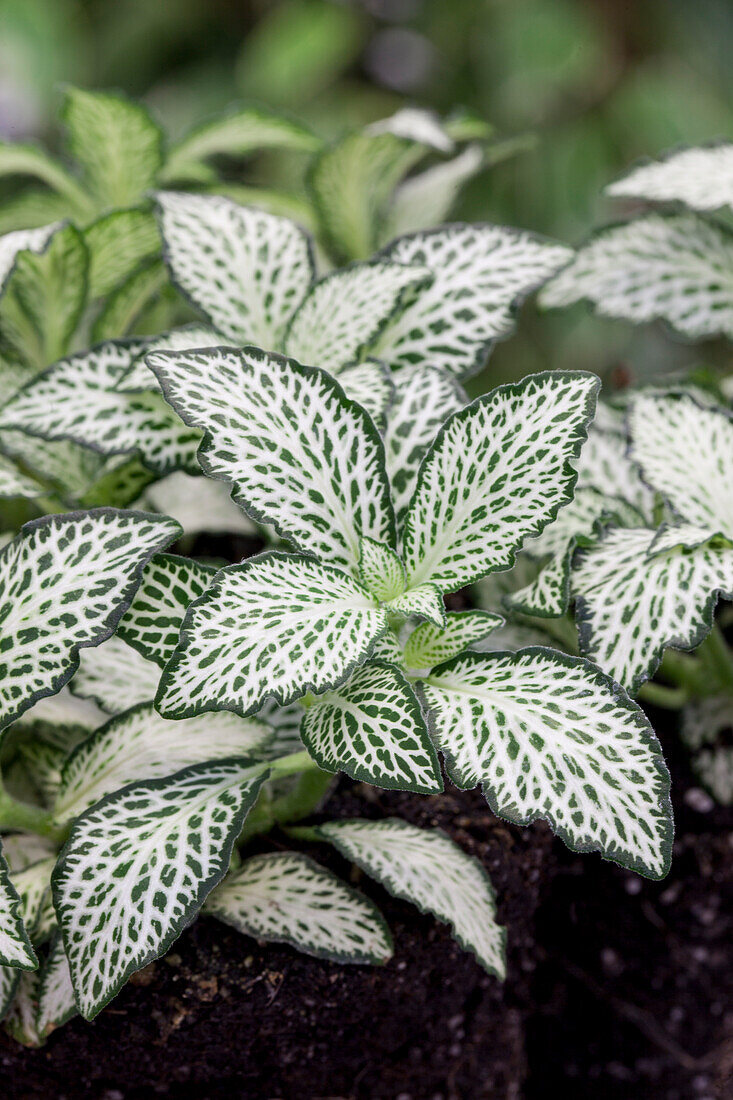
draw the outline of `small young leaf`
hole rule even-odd
[[[89,294],[92,299],[103,297],[128,278],[142,261],[159,252],[160,248],[160,238],[154,217],[146,209],[114,210],[100,217],[85,230],[84,237],[89,254]]]
[[[384,441],[387,469],[392,488],[392,495],[398,523],[401,527],[414,491],[419,467],[438,430],[448,417],[468,404],[468,397],[450,374],[430,365],[401,370],[394,376],[395,398],[388,411]]]
[[[438,747],[443,751],[450,776],[458,786],[466,788],[481,784],[492,811],[520,825],[544,817],[567,845],[576,851],[599,850],[603,856],[652,878],[663,878],[669,867],[673,831],[669,793],[669,777],[654,734],[642,711],[606,676],[587,661],[539,648],[494,655],[464,654],[430,673],[420,689],[428,709],[428,721]]]
[[[643,481],[636,465],[629,459],[627,438],[622,432],[601,428],[598,415],[589,429],[588,436],[574,465],[578,473],[577,491],[588,488],[602,495],[625,501],[637,510],[641,519],[649,523],[653,522],[654,510],[654,493]],[[605,405],[599,404],[598,411],[605,411]]]
[[[238,871],[229,875],[207,900],[205,911],[244,933],[268,942],[283,942],[314,956],[344,963],[384,963],[393,955],[391,938],[383,917],[371,901],[305,855],[295,852],[282,852],[256,856],[246,860]]]
[[[365,536],[360,541],[359,572],[361,581],[378,601],[388,601],[402,594],[405,589],[405,574],[404,567],[399,557],[391,547]]]
[[[168,721],[156,713],[151,702],[135,706],[107,722],[74,750],[65,763],[53,809],[58,822],[65,822],[78,815],[105,796],[132,782],[166,777],[186,767],[219,759],[260,754],[271,736],[266,723],[222,712],[180,721]]]
[[[48,955],[41,968],[35,1024],[39,1038],[42,1042],[53,1031],[75,1016],[78,1012],[68,963],[61,936],[57,933],[50,947]]]
[[[387,413],[393,401],[395,393],[392,374],[380,360],[368,358],[362,362],[351,365],[339,371],[338,380],[347,397],[361,406],[367,411],[381,433],[386,425]]]
[[[147,360],[160,379],[167,398],[186,423],[206,431],[199,457],[206,474],[233,482],[233,499],[260,522],[273,524],[280,535],[304,550],[353,571],[358,566],[359,538],[364,535],[394,545],[394,519],[385,468],[383,443],[369,415],[345,397],[338,383],[326,372],[251,348],[152,354]]]
[[[388,241],[398,236],[430,228],[445,221],[463,185],[480,171],[485,163],[485,155],[480,145],[475,144],[468,147],[450,161],[433,166],[422,172],[409,178],[399,185],[392,196],[389,211],[381,239]]]
[[[181,530],[174,521],[141,513],[99,509],[88,512],[49,516],[26,524],[17,537],[0,552],[0,647],[4,655],[0,667],[0,729],[28,709],[35,700],[58,691],[72,676],[79,664],[79,652],[83,647],[95,646],[110,636],[138,586],[142,567],[156,551],[163,549]]]
[[[445,591],[455,591],[491,571],[509,567],[523,539],[536,536],[556,515],[560,507],[571,499],[576,476],[571,464],[577,456],[592,417],[599,380],[589,373],[560,371],[529,376],[520,383],[502,386],[452,416],[442,428],[420,467],[417,486],[405,523],[403,557],[411,586],[430,582]]]
[[[465,854],[456,844],[440,831],[422,829],[393,818],[375,822],[360,820],[335,821],[319,826],[318,831],[344,855],[381,884],[394,896],[406,900],[450,925],[455,938],[462,947],[474,954],[483,968],[502,980],[505,975],[505,929],[496,923],[493,888],[480,862]]]
[[[211,709],[230,709],[245,716],[255,713],[269,696],[284,705],[309,691],[320,691],[340,685],[367,657],[374,642],[387,628],[387,615],[360,585],[334,567],[305,558],[271,552],[221,570],[203,596],[190,607],[183,622],[180,645],[164,670],[156,703],[165,717],[189,717]]]
[[[247,209],[222,197],[161,193],[158,197],[166,259],[173,280],[179,288],[227,338],[238,344],[251,344],[271,351],[280,347],[290,318],[305,295],[314,277],[314,266],[309,239],[294,222],[253,209]]]
[[[93,343],[100,343],[121,338],[132,332],[139,323],[145,312],[168,286],[168,274],[164,263],[156,254],[141,262],[126,280],[108,295],[92,326],[91,337]]]
[[[162,163],[162,133],[144,108],[119,96],[73,88],[68,88],[62,114],[68,133],[69,151],[84,169],[85,181],[101,209],[134,205],[155,182]]]
[[[638,465],[646,482],[662,494],[682,520],[720,533],[733,540],[733,420],[726,409],[702,408],[691,396],[662,397],[640,394],[633,401],[630,419],[632,438],[631,456]]]
[[[600,315],[626,319],[639,323],[662,319],[683,334],[694,339],[723,334],[733,338],[733,235],[723,226],[706,221],[690,213],[667,216],[652,214],[603,231],[578,252],[574,260],[546,286],[540,298],[545,307],[567,306],[583,299],[591,300]]]
[[[226,874],[234,843],[267,774],[266,768],[249,766],[243,759],[192,766],[167,779],[136,783],[107,797],[76,821],[53,874],[52,889],[79,1010],[90,1020],[113,998],[131,974],[165,952],[199,910],[208,893]]]
[[[122,374],[115,387],[119,392],[134,393],[161,390],[157,378],[145,361],[146,355],[159,350],[175,351],[222,346],[227,341],[210,326],[195,324],[189,324],[163,334],[146,342],[145,347],[137,357],[127,371]]]
[[[31,973],[27,972],[21,973],[14,990],[14,996],[4,1023],[5,1030],[16,1042],[30,1048],[35,1048],[42,1044],[35,1025],[35,1019],[40,978],[38,971]]]
[[[388,609],[406,616],[414,615],[427,620],[439,628],[445,624],[445,607],[440,589],[432,583],[424,583],[407,589],[405,592],[391,599],[387,605]]]
[[[733,550],[706,543],[700,545],[701,533],[697,527],[688,532],[683,526],[666,533],[667,544],[657,542],[657,532],[646,528],[610,529],[595,547],[578,554],[572,576],[581,651],[633,695],[654,672],[667,645],[685,649],[695,648],[710,630],[719,592],[727,598],[733,597]],[[686,540],[693,545],[683,550]]]
[[[374,261],[369,263],[353,264],[325,276],[311,288],[289,322],[283,345],[285,353],[300,362],[336,373],[348,363],[359,361],[392,317],[400,311],[406,298],[413,297],[416,291],[431,280],[431,273],[423,267]]]
[[[92,700],[107,714],[120,714],[132,706],[153,700],[158,689],[161,671],[157,664],[142,657],[140,653],[114,635],[101,645],[84,652],[81,656],[79,668],[70,684],[73,694],[85,700]]]
[[[42,252],[46,246],[50,237],[59,229],[59,225],[49,224],[38,228],[17,230],[0,236],[0,292],[4,287],[5,283],[12,270],[17,257],[20,252],[27,250],[36,253]]]
[[[327,771],[342,771],[354,779],[384,788],[393,788],[425,794],[439,792],[443,787],[438,760],[427,730],[418,701],[405,677],[393,665],[371,662],[356,671],[341,688],[328,692],[305,711],[301,727],[302,740],[319,766]]]
[[[19,497],[31,500],[46,493],[43,485],[22,472],[12,460],[0,454],[0,498],[7,499]]]
[[[660,202],[681,202],[692,209],[706,211],[725,206],[733,207],[733,144],[721,143],[713,145],[680,149],[673,151],[660,160],[640,165],[623,178],[607,187],[606,193],[614,197],[631,197]]]
[[[465,225],[457,224],[400,238],[383,250],[379,257],[400,264],[425,266],[434,274],[433,282],[414,297],[414,301],[388,324],[373,348],[373,353],[393,367],[424,365],[443,368],[458,379],[483,367],[492,344],[512,331],[514,314],[520,302],[570,259],[572,254],[568,249],[511,229],[486,225]]]
[[[5,859],[0,853],[0,967],[27,970],[37,969],[38,961],[32,947],[28,932],[24,923],[24,915],[32,925],[37,914],[27,912],[18,890],[11,879]]]
[[[445,626],[440,627],[428,622],[421,623],[410,635],[404,647],[404,658],[408,667],[414,669],[428,669],[445,662],[456,656],[469,646],[480,640],[504,622],[501,616],[486,611],[473,610],[460,612],[449,612],[446,616]]]

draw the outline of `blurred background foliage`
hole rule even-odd
[[[291,112],[326,137],[387,115],[408,101],[446,112],[460,105],[491,121],[501,136],[532,134],[522,153],[487,169],[467,187],[455,216],[517,225],[577,244],[595,227],[628,212],[604,199],[601,189],[639,157],[655,155],[671,146],[731,136],[733,5],[729,0],[422,0],[154,0],[0,0],[0,138],[57,140],[56,115],[62,82],[99,89],[117,89],[143,99],[172,135],[242,99]],[[659,327],[638,328],[593,317],[585,307],[562,314],[538,315],[528,306],[518,337],[496,350],[486,371],[471,383],[475,393],[505,378],[552,366],[590,368],[615,385],[721,360],[725,353],[717,345],[687,346]],[[248,181],[297,187],[304,159],[271,152],[246,169]]]

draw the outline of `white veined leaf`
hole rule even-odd
[[[156,300],[160,301],[165,291],[172,297],[167,270],[161,256],[153,255],[146,260],[142,261],[129,277],[107,296],[91,327],[91,342],[95,344],[125,336],[139,326],[146,327],[146,313],[149,315]]]
[[[382,237],[385,242],[400,235],[430,228],[445,221],[463,185],[480,171],[485,163],[485,155],[479,144],[469,146],[451,160],[431,167],[426,170],[407,179],[397,187],[392,197]]]
[[[193,535],[204,531],[211,534],[234,534],[257,535],[258,529],[241,508],[232,501],[229,485],[211,478],[190,475],[182,471],[177,471],[157,481],[146,489],[143,500],[147,508],[172,517],[182,526],[185,535]]]
[[[375,121],[366,127],[366,134],[375,135],[388,133],[411,142],[419,143],[443,153],[449,153],[453,150],[454,142],[447,129],[434,112],[414,107],[403,107],[389,117]]]
[[[143,107],[119,96],[69,87],[62,111],[62,118],[67,128],[69,151],[83,169],[85,182],[101,208],[133,206],[154,183],[163,161],[163,134]]]
[[[23,229],[0,235],[0,291],[2,291],[8,276],[11,272],[17,256],[22,250],[29,250],[35,252],[41,252],[46,246],[50,238],[60,227],[56,224],[51,224],[32,229]]]
[[[39,799],[44,806],[52,804],[60,779],[63,763],[68,753],[68,749],[48,742],[41,737],[33,737],[26,739],[18,746],[19,757],[26,763],[34,785],[38,791]]]
[[[55,854],[55,845],[49,840],[38,835],[17,833],[4,836],[2,840],[2,853],[11,871],[17,872],[47,857]]]
[[[397,239],[380,253],[380,258],[401,264],[426,266],[435,276],[431,284],[415,294],[413,301],[388,324],[374,346],[373,353],[393,367],[425,365],[444,368],[457,379],[482,368],[492,344],[512,331],[516,309],[523,299],[570,260],[572,253],[566,247],[546,242],[527,233],[497,226],[456,224]]]
[[[245,861],[240,869],[229,875],[207,900],[205,911],[244,933],[268,942],[283,942],[311,955],[343,963],[361,963],[382,964],[392,956],[392,940],[383,917],[371,901],[304,854],[296,852],[281,852],[255,856]]]
[[[458,786],[468,788],[480,783],[493,812],[519,825],[544,817],[567,845],[577,851],[599,850],[604,857],[652,878],[663,878],[670,865],[673,828],[669,795],[669,778],[656,738],[644,714],[614,682],[587,661],[538,647],[513,654],[466,654],[433,671],[421,686],[432,734],[445,757],[449,775]]]
[[[74,696],[67,685],[54,695],[40,699],[24,712],[14,725],[14,728],[32,731],[41,730],[45,740],[60,747],[66,747],[74,743],[78,733],[84,736],[96,728],[106,719],[106,715],[94,703]]]
[[[55,440],[68,439],[105,455],[139,454],[144,464],[162,476],[180,467],[195,473],[199,470],[196,454],[201,437],[199,432],[183,423],[159,393],[152,392],[129,394],[116,391],[115,386],[122,373],[128,369],[139,346],[138,342],[108,341],[91,350],[59,361],[23,388],[6,406],[0,418],[0,427],[14,428]]]
[[[694,757],[692,762],[695,773],[703,784],[710,792],[718,803],[724,806],[730,806],[733,802],[733,748],[724,745],[700,750]]]
[[[387,469],[392,488],[392,495],[398,523],[401,526],[414,491],[419,467],[429,446],[434,440],[438,430],[448,417],[468,404],[468,398],[455,379],[448,373],[432,366],[421,366],[403,370],[394,375],[395,398],[388,411],[384,441]]]
[[[197,324],[190,324],[170,331],[146,342],[145,347],[132,364],[121,376],[115,387],[119,392],[134,393],[150,391],[159,391],[160,387],[155,375],[145,362],[146,354],[161,350],[189,350],[195,348],[222,346],[227,341],[210,326]]]
[[[19,891],[11,879],[5,859],[0,853],[0,969],[8,968],[30,970],[37,969],[38,961],[32,947],[29,935],[24,922],[24,908]],[[28,914],[30,924],[35,918],[35,914]],[[0,991],[4,984],[0,981]]]
[[[286,354],[302,363],[323,368],[334,373],[348,363],[359,361],[391,318],[399,313],[405,301],[431,280],[431,274],[426,268],[382,261],[353,264],[328,274],[313,285],[289,322],[283,345]]]
[[[30,973],[26,972],[20,974],[20,979],[15,987],[12,1003],[4,1022],[5,1031],[17,1042],[27,1047],[34,1048],[40,1046],[41,1042],[35,1024],[35,1017],[37,1009],[37,1001],[40,979],[38,971]]]
[[[297,702],[285,706],[281,706],[272,700],[268,700],[255,716],[260,721],[266,723],[270,730],[271,740],[267,748],[261,755],[267,759],[275,759],[279,757],[302,751],[303,744],[300,732],[300,727],[304,711],[301,703]]]
[[[191,559],[168,554],[160,554],[151,559],[144,569],[140,585],[129,607],[121,619],[117,631],[118,637],[134,648],[148,661],[164,667],[178,644],[181,624],[187,608],[204,593],[217,571],[215,567]]]
[[[702,408],[691,396],[657,397],[640,394],[633,401],[630,417],[632,440],[631,454],[648,484],[660,492],[684,521],[711,529],[733,539],[733,420],[725,409]]]
[[[12,460],[0,454],[0,498],[7,499],[17,497],[28,499],[33,499],[44,494],[45,490],[41,484],[22,472]]]
[[[717,802],[725,806],[733,804],[733,748],[722,739],[725,735],[729,738],[733,730],[733,698],[721,695],[695,700],[682,710],[681,733],[682,739],[691,751],[693,769],[702,783],[706,786]]]
[[[627,175],[606,188],[606,194],[615,197],[631,197],[660,202],[681,202],[692,209],[705,211],[733,205],[733,144],[721,143],[715,145],[685,148],[672,151],[658,161],[652,161],[638,166]]]
[[[246,107],[215,118],[196,127],[170,150],[161,176],[166,182],[188,180],[197,181],[201,163],[213,156],[225,154],[230,157],[240,157],[264,149],[283,149],[313,153],[321,143],[314,133],[301,124],[278,114],[255,107]]]
[[[78,1013],[68,962],[61,937],[57,933],[50,947],[48,955],[41,968],[35,1024],[39,1039],[43,1041],[54,1030],[61,1026]]]
[[[601,232],[576,254],[575,259],[546,286],[541,296],[541,303],[547,307],[567,306],[583,299],[591,301],[601,315],[642,323],[662,319],[689,338],[703,338],[721,333],[733,338],[733,235],[721,225],[710,223],[690,213],[669,216],[651,214]]]
[[[647,560],[676,550],[694,550],[706,543],[711,543],[714,549],[721,549],[724,545],[719,534],[708,527],[701,527],[690,524],[677,525],[664,523],[658,528],[646,554]]]
[[[374,646],[371,655],[371,660],[377,660],[395,665],[398,669],[405,669],[404,655],[397,636],[390,628],[377,641]]]
[[[579,458],[573,462],[578,473],[577,491],[588,488],[617,500],[624,500],[634,507],[645,522],[652,522],[654,514],[654,493],[643,481],[637,468],[628,455],[628,442],[624,434],[599,427],[598,416],[587,432],[588,437],[581,450]],[[605,405],[599,404],[598,409],[605,409]]]
[[[13,884],[21,900],[21,907],[24,923],[34,945],[41,943],[44,937],[42,930],[39,935],[39,923],[43,913],[45,901],[50,889],[50,879],[56,860],[54,855],[45,857],[18,871],[13,873]]]
[[[526,538],[534,537],[556,516],[560,507],[571,499],[576,477],[571,463],[577,456],[593,413],[599,379],[583,372],[551,372],[529,376],[520,383],[502,386],[452,416],[442,428],[420,467],[416,489],[404,524],[403,558],[411,586],[430,582],[445,591],[454,591],[492,571],[512,565],[515,551]]]
[[[273,551],[221,570],[204,595],[189,608],[182,626],[181,643],[163,673],[156,703],[166,717],[189,717],[210,709],[230,709],[247,716],[256,712],[269,696],[284,705],[310,691],[319,692],[339,685],[368,657],[371,647],[387,626],[387,615],[358,583],[330,565]]]
[[[3,429],[0,433],[0,444],[5,451],[30,471],[33,477],[49,485],[58,497],[71,506],[79,502],[98,480],[105,464],[104,457],[67,440],[53,441],[43,439],[20,430]]]
[[[459,612],[448,612],[444,627],[438,627],[428,622],[421,623],[409,636],[404,647],[404,660],[410,669],[429,669],[451,659],[468,647],[479,641],[496,628],[501,626],[504,620],[497,614],[480,610],[471,610]]]
[[[270,737],[270,730],[264,722],[222,712],[176,721],[165,720],[155,710],[151,702],[135,706],[110,720],[74,750],[64,765],[53,810],[56,821],[65,822],[75,817],[105,796],[135,781],[163,778],[191,765],[240,756],[260,755]]]
[[[387,604],[388,609],[406,616],[417,616],[426,620],[441,628],[445,621],[445,607],[440,589],[432,583],[424,583],[407,589],[404,593],[392,598]]]
[[[26,940],[31,959],[24,965],[17,961],[12,965],[0,965],[0,1021],[6,1016],[22,986],[23,975],[37,970],[38,962],[28,938],[29,932],[37,946],[44,937],[39,935],[39,925],[45,900],[49,892],[50,877],[55,861],[55,856],[41,860],[13,874],[14,889],[19,897],[22,933]],[[3,859],[0,855],[0,878],[3,882],[0,886],[0,911],[0,947],[3,951],[3,958],[7,957],[7,951],[9,939],[6,894],[8,878]]]
[[[540,570],[535,580],[525,587],[507,596],[506,605],[511,609],[526,615],[544,618],[558,618],[566,613],[570,598],[570,574],[573,549],[571,546],[565,553],[549,560]]]
[[[173,192],[158,194],[166,262],[176,285],[207,317],[216,328],[237,344],[252,344],[270,351],[281,347],[287,324],[308,290],[315,273],[309,238],[296,224],[284,218],[242,206],[218,196],[187,195]]]
[[[405,676],[393,665],[371,662],[360,668],[338,689],[329,692],[305,710],[301,728],[302,739],[311,755],[322,769],[332,772],[342,771],[354,779],[384,788],[393,788],[424,794],[436,793],[443,789],[440,767],[417,699]]]
[[[92,700],[108,714],[120,714],[132,706],[153,700],[157,692],[161,674],[160,666],[146,658],[115,634],[101,645],[84,652],[81,657],[79,668],[70,684],[73,694],[85,700]]]
[[[699,532],[694,528],[693,548],[671,550],[648,556],[658,534],[654,529],[610,529],[595,547],[578,553],[572,576],[581,651],[632,694],[653,674],[667,645],[689,650],[697,646],[711,629],[714,609],[720,592],[727,598],[733,597],[733,550],[707,543],[699,546]],[[684,528],[676,529],[671,541],[679,547],[684,540]]]
[[[541,622],[528,620],[514,621],[510,620],[494,630],[487,637],[472,644],[471,649],[476,652],[485,653],[498,653],[515,652],[520,649],[539,646],[566,651],[566,647],[561,644],[558,639],[543,629]]]
[[[422,829],[393,818],[380,821],[350,820],[329,822],[317,828],[320,834],[394,896],[406,900],[450,925],[455,939],[465,949],[474,954],[484,969],[501,979],[505,976],[505,929],[496,922],[494,894],[489,878],[481,864],[440,831]]]
[[[357,568],[359,538],[363,535],[394,545],[394,519],[384,461],[384,447],[372,419],[358,406],[347,399],[337,381],[323,371],[249,347],[243,351],[228,349],[153,354],[147,361],[158,375],[167,398],[185,422],[206,432],[198,457],[207,475],[233,482],[232,496],[257,522],[272,523],[280,535],[303,550],[351,570]]]
[[[392,374],[380,360],[368,358],[362,362],[348,366],[338,372],[338,380],[347,397],[363,407],[369,414],[381,432],[385,429],[387,413],[392,403],[395,393]]]
[[[140,263],[160,251],[160,238],[154,217],[147,209],[116,210],[104,215],[91,224],[84,232],[84,238],[89,254],[89,294],[92,299],[100,298],[110,293],[115,287],[128,278]]]
[[[392,548],[369,537],[363,537],[360,541],[359,572],[360,580],[378,601],[388,601],[402,594],[405,589],[405,570],[400,558]]]
[[[48,516],[25,525],[18,536],[0,552],[0,646],[4,655],[0,665],[0,727],[7,725],[43,696],[54,694],[71,678],[78,666],[80,648],[97,645],[109,637],[137,588],[143,566],[155,552],[161,550],[181,532],[174,521],[141,513],[99,509],[87,512]]]
[[[207,895],[226,873],[235,840],[267,774],[266,768],[249,766],[246,760],[231,760],[192,766],[170,778],[137,783],[112,794],[75,821],[52,878],[54,900],[79,1009],[86,1018],[92,1019],[116,994],[131,974],[164,953],[197,913]]]
[[[65,224],[52,233],[42,250],[25,250],[16,253],[12,270],[5,280],[0,299],[0,355],[26,372],[26,376],[44,368],[67,353],[72,338],[83,313],[87,297],[88,253],[81,233],[73,225]]]

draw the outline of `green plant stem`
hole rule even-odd
[[[688,691],[682,687],[675,688],[649,681],[642,685],[638,692],[638,700],[665,709],[676,710],[681,708],[688,702],[690,697]]]
[[[67,829],[56,824],[50,812],[40,807],[17,800],[8,794],[6,790],[0,787],[0,831],[13,831],[28,832],[43,836],[59,844],[65,839]]]
[[[319,769],[312,769],[301,773],[293,790],[275,799],[272,804],[272,815],[276,823],[283,824],[302,819],[317,809],[324,799],[328,790],[335,778],[333,774]]]
[[[710,679],[717,683],[719,689],[725,693],[733,693],[733,653],[727,643],[723,634],[718,625],[714,624],[710,633],[697,651],[706,673],[706,680]],[[707,693],[711,689],[708,680],[707,686]]]
[[[282,830],[291,838],[308,842],[323,842],[323,838],[316,827],[308,826],[291,826]]]
[[[268,767],[270,771],[269,779],[279,778],[309,770],[319,768],[306,749],[298,752],[284,756],[268,762]]]
[[[242,845],[255,836],[267,833],[276,826],[300,819],[313,812],[322,801],[333,779],[333,775],[320,769],[306,750],[275,759],[270,764],[270,779],[298,775],[298,779],[293,790],[274,799],[266,788],[263,789],[254,807],[249,814],[238,839],[238,844]]]

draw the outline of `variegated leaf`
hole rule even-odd
[[[369,537],[363,537],[360,541],[359,572],[361,581],[378,601],[388,601],[402,594],[406,587],[404,567],[398,555],[392,548]]]
[[[714,608],[720,593],[729,598],[733,597],[733,549],[717,546],[714,542],[700,543],[700,532],[696,527],[689,532],[692,545],[685,549],[686,528],[675,528],[665,543],[656,543],[654,557],[649,554],[657,539],[657,531],[645,528],[610,529],[596,546],[578,554],[571,579],[575,598],[581,651],[632,694],[653,674],[667,645],[688,650],[697,646],[711,629]]]
[[[173,192],[158,194],[166,259],[175,284],[224,336],[238,344],[250,344],[269,350],[280,349],[289,320],[305,295],[314,277],[314,266],[309,239],[297,225],[287,219],[243,206],[218,196],[187,195]]]
[[[646,482],[662,494],[678,516],[687,523],[704,527],[733,539],[733,421],[730,414],[722,408],[702,408],[691,396],[662,397],[640,394],[633,401],[630,417],[632,440],[631,456],[639,467]]]
[[[382,239],[386,241],[398,236],[430,228],[445,221],[463,185],[480,171],[485,163],[485,155],[480,145],[474,144],[467,147],[453,159],[433,166],[407,179],[396,188],[391,200],[385,226],[382,232]]]
[[[415,294],[414,300],[389,323],[375,344],[372,352],[393,367],[424,365],[443,368],[458,379],[483,367],[492,344],[512,331],[516,309],[523,299],[571,259],[571,252],[563,246],[548,243],[521,231],[494,226],[458,224],[400,238],[380,253],[381,258],[395,263],[425,266],[435,275],[431,284]]]
[[[330,273],[314,284],[290,320],[283,345],[285,353],[300,362],[325,369],[335,373],[348,363],[359,361],[391,318],[399,312],[406,298],[412,297],[419,288],[431,281],[431,274],[426,268],[382,261],[354,264]]]
[[[404,659],[410,669],[430,669],[449,660],[480,640],[504,622],[501,616],[486,611],[471,610],[460,612],[449,612],[446,616],[445,626],[440,627],[428,622],[421,623],[409,636],[404,647]]]
[[[459,787],[481,785],[492,811],[520,825],[544,817],[568,846],[577,851],[598,850],[603,856],[652,878],[663,878],[669,867],[673,831],[669,793],[669,777],[654,734],[642,711],[606,676],[587,661],[537,647],[512,654],[465,654],[433,671],[421,686],[432,734],[445,757],[450,776]]]
[[[160,239],[154,217],[148,210],[135,209],[119,210],[101,216],[84,231],[84,238],[89,254],[89,294],[92,299],[102,298],[128,278],[141,262],[160,251]]]
[[[26,524],[19,535],[0,552],[0,635],[3,660],[0,664],[0,728],[27,710],[35,700],[58,691],[71,678],[79,663],[79,650],[108,639],[137,588],[143,566],[155,552],[164,548],[181,531],[174,521],[141,513],[99,509],[84,513],[49,516]]]
[[[395,398],[388,411],[384,441],[387,469],[392,488],[392,495],[398,523],[401,526],[414,490],[420,464],[439,429],[448,417],[468,404],[468,399],[461,387],[449,373],[432,366],[420,366],[400,371],[394,376]]]
[[[574,465],[578,473],[577,491],[588,488],[617,500],[623,500],[635,508],[644,522],[652,523],[654,515],[654,493],[643,481],[636,466],[628,455],[629,443],[623,432],[600,427],[598,415],[588,431],[588,436]],[[599,404],[598,408],[605,410],[605,405]]]
[[[163,778],[191,765],[238,756],[260,755],[271,737],[269,727],[263,722],[223,712],[177,721],[163,719],[149,702],[135,706],[107,722],[74,750],[64,764],[53,808],[56,821],[67,822],[107,795],[134,781]]]
[[[712,145],[679,149],[671,152],[658,161],[651,161],[637,167],[624,177],[606,188],[606,193],[614,197],[633,197],[658,202],[681,202],[695,210],[714,210],[723,206],[733,207],[733,144],[722,143]]]
[[[405,521],[402,553],[411,586],[430,582],[445,591],[454,591],[492,571],[511,566],[515,551],[526,538],[535,537],[556,515],[560,507],[571,499],[576,476],[571,463],[576,458],[592,416],[599,382],[595,376],[579,372],[555,372],[529,376],[520,383],[502,386],[452,416],[442,428],[420,468],[415,493]]]
[[[11,272],[17,256],[21,251],[28,250],[35,252],[41,252],[46,246],[50,238],[59,227],[55,224],[49,224],[38,228],[17,230],[0,236],[0,292],[3,288],[8,276]]]
[[[196,455],[201,436],[199,432],[184,424],[159,394],[154,392],[128,394],[117,391],[115,386],[140,349],[139,342],[109,341],[90,350],[59,361],[24,387],[6,406],[0,417],[0,427],[14,428],[55,440],[71,440],[105,455],[139,454],[144,464],[161,476],[181,467],[195,474],[200,471]]]
[[[96,344],[126,336],[138,327],[145,327],[145,318],[156,302],[161,300],[163,293],[167,291],[169,302],[172,295],[167,270],[161,257],[153,255],[139,265],[128,278],[107,296],[91,327],[91,343]]]
[[[139,201],[154,183],[163,161],[161,130],[143,107],[119,96],[69,87],[62,111],[62,117],[67,128],[69,150],[84,171],[84,181],[101,209],[130,206]]]
[[[445,620],[445,608],[441,590],[435,585],[431,583],[424,583],[410,588],[403,593],[391,599],[386,605],[389,610],[408,617],[415,616],[424,619],[438,627],[443,627]]]
[[[301,852],[281,852],[255,856],[245,861],[240,869],[226,878],[207,900],[205,911],[244,933],[268,942],[283,942],[309,954],[343,963],[384,963],[392,956],[392,941],[384,919],[371,901]]]
[[[303,744],[300,732],[300,727],[304,711],[301,702],[296,702],[285,706],[281,706],[270,699],[264,705],[255,715],[258,720],[267,724],[270,730],[272,739],[262,756],[268,759],[275,759],[279,757],[302,751]]]
[[[421,911],[429,913],[451,926],[454,937],[463,948],[474,954],[483,968],[501,979],[505,977],[505,929],[496,922],[494,894],[489,878],[479,862],[466,854],[441,831],[418,828],[401,820],[393,818],[374,822],[360,819],[328,822],[317,830],[344,855],[381,884],[392,895],[415,904]]]
[[[328,692],[305,711],[301,727],[302,738],[311,755],[322,769],[332,772],[342,771],[354,779],[384,788],[393,788],[425,794],[441,791],[443,785],[438,761],[417,700],[407,680],[397,668],[386,663],[371,662],[357,670],[339,689]]]
[[[686,336],[699,339],[721,333],[733,338],[733,235],[721,225],[706,221],[690,213],[666,216],[651,214],[601,232],[577,254],[573,262],[546,286],[541,297],[542,305],[549,307],[567,306],[583,299],[591,301],[601,315],[626,319],[638,323],[663,319]]]
[[[358,539],[363,535],[394,545],[394,519],[384,461],[384,447],[372,420],[360,407],[345,398],[339,384],[323,371],[251,348],[241,352],[230,349],[154,354],[148,358],[172,404],[185,422],[206,431],[199,458],[208,475],[233,482],[233,497],[258,521],[273,524],[280,535],[306,551],[353,571],[358,563]]]
[[[159,391],[160,387],[156,376],[146,363],[146,355],[158,350],[186,350],[221,346],[228,342],[210,326],[198,324],[190,324],[170,331],[146,342],[145,346],[132,364],[120,377],[115,386],[118,391],[128,393],[137,393],[149,391]]]
[[[191,559],[163,553],[154,557],[145,567],[140,585],[129,607],[120,621],[117,632],[120,638],[139,652],[146,660],[155,662],[162,667],[167,663],[178,643],[181,624],[187,608],[202,595],[216,573],[216,568]]]
[[[733,732],[733,697],[720,695],[696,700],[687,705],[682,712],[681,732],[683,740],[692,753],[692,766],[699,779],[708,789],[718,803],[727,806],[733,804],[733,747],[728,743]]]
[[[236,838],[267,774],[266,768],[249,766],[245,759],[191,766],[171,778],[137,783],[107,797],[75,822],[53,875],[54,901],[81,1015],[91,1019],[113,998],[130,975],[166,951],[199,910],[208,893],[225,875]]]
[[[255,713],[269,697],[284,705],[310,691],[321,691],[340,685],[367,657],[374,642],[387,628],[387,615],[359,584],[332,566],[304,558],[272,552],[221,570],[205,594],[190,607],[182,624],[181,643],[163,673],[156,704],[166,717],[189,717],[210,709],[231,709],[245,716]]]
[[[0,498],[6,499],[18,497],[31,500],[44,494],[45,490],[42,484],[21,471],[17,465],[10,459],[0,454]]]
[[[36,1028],[35,1020],[40,979],[38,971],[21,973],[14,990],[11,1003],[4,1024],[5,1031],[17,1042],[27,1047],[34,1048],[42,1044]]]
[[[40,972],[35,1025],[40,1041],[45,1040],[51,1032],[61,1026],[78,1013],[69,967],[61,936],[56,934]]]
[[[84,700],[92,700],[108,714],[120,714],[132,706],[153,700],[157,692],[161,674],[160,666],[146,658],[115,635],[101,645],[82,654],[79,668],[70,684],[73,694]]]
[[[259,530],[255,524],[231,498],[229,485],[206,477],[190,475],[178,470],[148,487],[143,498],[146,507],[175,519],[179,522],[185,534],[194,535],[204,531],[211,534],[234,534],[257,535]]]
[[[338,380],[347,397],[363,407],[369,414],[379,430],[383,432],[386,425],[387,413],[394,399],[393,375],[381,361],[368,358],[362,362],[351,365],[339,371]]]
[[[0,969],[35,970],[39,964],[32,947],[29,935],[24,922],[24,915],[32,923],[37,914],[27,912],[19,890],[11,879],[5,859],[0,853]],[[5,983],[0,982],[0,991]]]

